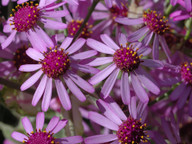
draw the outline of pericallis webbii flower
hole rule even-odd
[[[22,84],[21,89],[23,91],[27,89],[37,82],[43,73],[43,76],[36,90],[32,101],[32,105],[35,106],[38,102],[44,93],[42,104],[42,110],[47,111],[49,107],[52,93],[52,81],[54,80],[57,92],[61,103],[63,107],[67,110],[71,110],[71,104],[70,99],[62,81],[63,79],[67,86],[74,95],[82,102],[86,100],[86,97],[76,85],[77,85],[81,88],[90,93],[94,92],[94,87],[76,74],[76,70],[79,70],[83,72],[93,73],[94,74],[98,72],[98,69],[93,68],[89,66],[78,64],[78,60],[86,59],[97,54],[97,52],[93,50],[88,51],[80,53],[74,54],[77,51],[84,45],[86,39],[80,38],[76,41],[70,46],[71,42],[72,42],[72,38],[67,37],[59,47],[55,46],[53,48],[49,48],[46,52],[42,53],[30,47],[26,52],[28,56],[35,60],[39,62],[39,64],[27,64],[20,66],[19,71],[30,72],[38,70],[38,71]]]
[[[49,37],[44,31],[41,27],[46,28],[57,30],[66,28],[68,26],[67,25],[58,21],[51,20],[50,18],[57,18],[66,16],[69,12],[64,10],[59,11],[55,11],[55,8],[57,8],[65,4],[66,2],[55,3],[55,2],[47,0],[40,0],[39,4],[32,1],[23,3],[20,5],[16,5],[16,9],[12,9],[13,13],[13,14],[9,15],[12,16],[8,19],[6,24],[4,25],[3,30],[6,33],[11,33],[10,35],[1,45],[3,49],[7,47],[13,40],[17,32],[24,32],[28,38],[30,42],[37,46],[40,50],[45,51],[45,49],[43,49],[44,46],[53,47],[53,43]]]
[[[36,117],[36,127],[35,132],[30,121],[27,117],[22,118],[22,124],[27,134],[28,135],[25,135],[19,132],[14,131],[11,136],[17,141],[18,141],[25,144],[63,144],[64,142],[67,143],[72,143],[76,144],[77,143],[81,143],[83,140],[84,139],[80,136],[74,136],[62,138],[55,138],[54,135],[55,134],[57,133],[65,127],[68,121],[64,119],[60,120],[59,121],[59,117],[54,116],[50,121],[45,129],[43,129],[45,118],[44,114],[43,112],[39,112]]]
[[[92,61],[86,64],[92,66],[97,66],[106,64],[110,64],[106,68],[102,70],[91,78],[89,81],[92,85],[96,84],[107,78],[101,90],[101,96],[104,98],[108,97],[115,83],[120,71],[122,71],[121,81],[121,85],[120,87],[122,100],[124,104],[130,104],[130,83],[131,83],[136,94],[142,102],[146,103],[149,99],[144,87],[154,94],[158,94],[160,91],[157,85],[151,77],[140,66],[143,65],[150,67],[162,67],[162,65],[159,61],[155,60],[147,59],[142,59],[142,57],[147,55],[151,52],[150,48],[146,46],[142,46],[142,44],[138,42],[132,43],[128,46],[125,35],[121,34],[119,38],[119,47],[108,35],[104,34],[100,36],[103,43],[89,38],[87,41],[87,45],[92,48],[102,53],[112,55],[108,57],[103,57],[97,58]]]

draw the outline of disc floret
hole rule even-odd
[[[138,68],[139,65],[141,61],[140,62],[140,57],[141,59],[142,55],[138,56],[137,52],[138,48],[135,52],[132,47],[125,47],[121,46],[121,48],[115,51],[117,52],[114,53],[113,60],[117,67],[125,72],[130,72]]]
[[[53,137],[53,133],[48,132],[39,130],[38,132],[37,129],[35,133],[33,132],[32,131],[29,135],[28,133],[28,139],[23,141],[23,143],[28,144],[58,144],[55,142],[55,138]]]
[[[17,5],[16,8],[18,10],[12,9],[12,10],[14,14],[12,16],[12,14],[9,16],[13,17],[12,23],[10,23],[10,25],[14,25],[16,27],[12,28],[20,32],[22,32],[27,31],[35,26],[37,22],[40,17],[40,12],[38,8],[37,9],[38,4],[36,4],[34,5],[32,1],[29,3],[30,2],[22,3],[22,5]]]
[[[114,5],[109,9],[110,11],[113,19],[115,19],[117,17],[127,17],[128,13],[128,10],[127,9],[123,4],[122,8],[120,8],[116,5]]]
[[[192,85],[192,63],[188,64],[190,63],[186,62],[181,65],[181,70],[180,71],[182,80],[187,84],[188,84]]]
[[[160,15],[162,14],[157,14],[157,12],[156,11],[148,10],[144,12],[143,16],[143,20],[146,26],[152,31],[156,33],[161,34],[165,33],[169,28],[168,23],[167,25],[168,20],[165,19],[165,16]]]
[[[13,60],[14,65],[18,70],[20,66],[26,64],[36,64],[37,62],[29,57],[26,53],[26,50],[29,48],[25,45],[21,46],[23,47],[17,49],[14,55]]]
[[[68,56],[68,52],[67,54],[63,49],[57,49],[57,47],[53,48],[55,49],[50,48],[50,51],[45,53],[44,52],[44,56],[45,58],[41,61],[42,67],[42,69],[45,74],[47,74],[47,76],[55,79],[62,75],[69,69],[70,65],[70,61]]]
[[[123,144],[139,144],[141,142],[148,142],[147,139],[148,135],[146,135],[146,123],[144,124],[141,123],[141,120],[137,120],[132,118],[133,117],[128,117],[127,120],[122,123],[119,127],[118,131],[116,133],[120,143]]]
[[[81,26],[84,21],[83,19],[79,20],[73,20],[69,23],[67,27],[69,35],[72,36],[74,36],[77,32]],[[87,22],[86,24],[82,31],[80,35],[80,37],[85,38],[89,38],[90,37],[92,33],[91,29],[93,26],[88,24]]]

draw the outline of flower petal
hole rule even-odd
[[[22,142],[26,139],[27,139],[29,138],[25,135],[19,132],[14,131],[11,135],[12,138],[20,142]]]
[[[101,40],[108,46],[113,49],[115,50],[119,49],[119,47],[107,34],[103,34],[101,35],[100,36]]]
[[[144,23],[143,18],[117,18],[114,20],[118,23],[125,25],[134,25],[143,24]]]
[[[80,136],[71,136],[69,137],[62,138],[58,138],[57,137],[56,142],[58,142],[62,144],[74,144],[83,142],[83,138]]]
[[[44,124],[45,116],[43,112],[39,112],[36,117],[36,130],[38,131],[42,131]]]
[[[68,37],[66,37],[62,43],[60,47],[61,48],[65,50],[68,46],[69,48],[69,46],[71,43],[73,39],[74,38]]]
[[[26,50],[26,54],[31,58],[37,61],[40,61],[44,59],[44,58],[43,54],[36,50],[32,48],[29,48]]]
[[[129,104],[130,102],[130,91],[129,82],[128,73],[127,72],[123,72],[121,79],[121,88],[120,86],[121,94],[122,102],[125,104]]]
[[[156,33],[154,39],[153,43],[153,47],[152,51],[153,59],[158,60],[159,58],[159,41],[158,36]]]
[[[96,58],[90,62],[88,63],[87,64],[87,65],[92,66],[98,66],[103,65],[109,63],[113,61],[113,57],[100,57]]]
[[[23,64],[25,65],[21,65],[19,69],[19,71],[28,72],[36,71],[37,70],[41,68],[43,66],[40,64]]]
[[[128,41],[131,42],[137,41],[145,35],[149,30],[150,29],[146,26],[136,31],[130,35],[128,37]]]
[[[57,30],[61,30],[67,28],[67,25],[64,23],[52,20],[50,19],[46,19],[46,18],[41,21],[44,23],[44,27],[50,29]]]
[[[1,44],[2,49],[4,49],[10,45],[10,44],[13,40],[16,35],[17,31],[15,30],[13,31],[12,31],[8,38]]]
[[[181,95],[183,92],[184,94],[184,91],[186,87],[187,86],[183,83],[180,84],[180,85],[176,87],[172,93],[171,93],[169,98],[174,101],[174,100],[178,99]]]
[[[68,14],[70,13],[66,10],[61,10],[59,11],[47,11],[42,14],[42,16],[54,18],[63,17],[67,15]]]
[[[70,57],[75,60],[81,60],[89,58],[95,56],[98,52],[94,50],[89,50],[87,51],[78,53],[71,56]]]
[[[153,68],[163,68],[163,66],[162,62],[158,60],[148,59],[142,59],[143,62],[141,64],[148,67]]]
[[[28,134],[32,134],[30,133],[33,132],[33,128],[31,123],[29,119],[27,117],[23,117],[25,118],[22,118],[21,122],[22,120],[22,124],[25,130]]]
[[[56,134],[58,132],[65,127],[68,121],[69,120],[64,119],[62,120],[60,120],[56,126],[52,131],[52,133]]]
[[[46,130],[47,132],[51,132],[56,126],[59,122],[59,117],[55,116],[54,117],[53,116],[47,126]]]
[[[95,74],[99,72],[100,70],[87,65],[78,64],[74,63],[71,63],[71,67],[72,67],[77,70],[87,73]]]
[[[189,86],[185,88],[184,92],[180,98],[178,99],[177,104],[177,105],[179,109],[183,108],[183,107],[185,104],[189,96],[191,91],[191,87]]]

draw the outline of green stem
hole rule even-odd
[[[90,8],[88,13],[85,19],[84,20],[84,21],[75,35],[73,39],[72,43],[75,41],[82,31],[90,17],[96,6],[100,0],[93,0],[93,2],[91,8]]]

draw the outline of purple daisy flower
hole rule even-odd
[[[58,21],[51,20],[50,18],[59,18],[64,16],[68,14],[68,11],[63,10],[61,11],[55,11],[54,9],[59,7],[66,3],[66,2],[55,3],[55,0],[54,1],[44,0],[40,0],[39,4],[33,4],[33,1],[22,3],[22,5],[17,5],[16,8],[18,10],[12,9],[12,10],[14,14],[11,14],[10,17],[7,22],[4,26],[3,31],[6,33],[11,33],[7,39],[1,45],[3,49],[7,47],[13,40],[16,34],[17,33],[24,32],[28,38],[30,42],[34,45],[38,45],[38,48],[43,48],[43,46],[53,47],[53,43],[49,37],[39,25],[43,25],[45,29],[46,28],[57,30],[66,28],[67,25]]]
[[[165,20],[165,16],[160,15],[162,14],[157,14],[157,12],[156,11],[148,10],[144,12],[143,17],[143,18],[134,19],[128,18],[116,18],[115,21],[121,24],[126,25],[133,25],[144,24],[145,26],[135,32],[130,35],[129,34],[128,41],[131,42],[137,41],[140,39],[145,35],[146,35],[142,41],[143,44],[148,45],[150,42],[153,36],[154,35],[152,54],[153,55],[153,59],[159,59],[159,43],[160,43],[169,61],[171,62],[171,60],[169,56],[171,53],[168,47],[165,39],[163,34],[169,29],[169,26],[167,24],[168,20]]]
[[[104,101],[100,99],[96,102],[99,108],[104,115],[104,116],[96,112],[90,111],[89,114],[89,119],[94,122],[100,125],[113,131],[113,134],[109,134],[97,135],[91,136],[84,139],[85,144],[91,144],[98,143],[96,144],[104,143],[119,144],[119,143],[123,144],[127,143],[128,144],[134,144],[132,143],[138,144],[141,142],[147,142],[149,136],[145,133],[147,133],[146,128],[147,128],[146,123],[144,123],[147,114],[145,109],[146,105],[142,103],[136,104],[137,100],[137,98],[132,96],[131,101],[131,105],[129,105],[129,109],[130,115],[131,116],[127,117],[118,105],[118,104],[113,101],[109,96],[106,100],[107,102]]]
[[[105,98],[109,96],[110,92],[111,91],[120,72],[122,70],[121,83],[121,94],[122,100],[124,104],[130,104],[130,83],[132,83],[133,88],[136,94],[143,103],[150,101],[144,87],[154,94],[158,94],[160,91],[158,87],[154,82],[150,75],[145,72],[140,66],[143,65],[149,67],[155,67],[157,68],[162,66],[160,62],[156,60],[148,59],[141,59],[142,56],[146,56],[151,52],[150,48],[146,46],[142,46],[140,42],[133,43],[128,46],[126,38],[122,33],[119,39],[119,46],[108,36],[105,34],[99,36],[104,43],[89,38],[87,41],[87,45],[96,50],[102,53],[112,55],[111,57],[105,57],[97,58],[86,65],[97,66],[107,64],[111,64],[92,77],[89,81],[92,85],[96,84],[107,78],[107,79],[103,86],[101,91],[101,95]]]
[[[178,10],[174,12],[170,15],[171,19],[172,17],[174,21],[176,21],[184,20],[188,19],[192,17],[192,4],[191,0],[184,0],[186,1],[182,0],[178,0],[177,3],[179,3],[183,8],[184,6],[185,10]]]
[[[17,141],[28,144],[58,144],[56,143],[63,144],[70,144],[68,143],[74,144],[79,143],[83,141],[83,138],[80,136],[74,136],[63,138],[55,138],[54,135],[55,134],[65,127],[68,121],[65,119],[59,120],[59,117],[54,116],[50,121],[45,129],[43,129],[45,118],[44,114],[43,112],[39,112],[36,117],[36,127],[35,132],[30,121],[27,117],[22,118],[22,124],[27,134],[28,135],[25,135],[19,132],[14,131],[11,136]]]
[[[70,46],[71,42],[72,42],[72,38],[67,37],[63,42],[60,47],[54,46],[56,47],[51,48],[46,52],[42,53],[30,47],[26,52],[28,56],[35,60],[39,62],[39,64],[30,64],[22,65],[19,69],[20,71],[29,72],[39,70],[21,85],[21,92],[27,89],[37,82],[43,73],[43,76],[37,88],[32,101],[32,105],[35,106],[38,102],[44,93],[42,104],[42,110],[47,111],[50,104],[51,97],[52,91],[52,81],[54,80],[59,98],[62,105],[66,110],[71,110],[71,104],[68,93],[67,93],[66,89],[62,83],[63,78],[67,86],[74,95],[82,102],[86,100],[85,96],[76,85],[77,85],[84,90],[90,93],[94,92],[93,86],[77,75],[73,69],[82,71],[83,72],[93,73],[94,74],[98,72],[98,69],[93,68],[89,66],[78,64],[78,60],[82,60],[83,59],[88,58],[97,54],[97,52],[93,50],[88,51],[76,54],[73,54],[77,51],[83,46],[86,41],[85,39],[81,38],[76,41]]]

